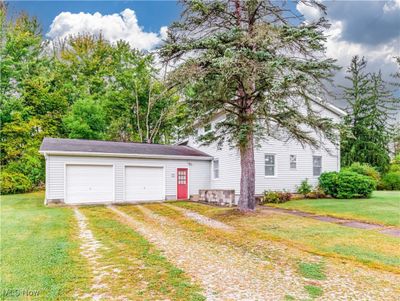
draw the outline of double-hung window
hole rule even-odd
[[[213,177],[214,179],[218,179],[219,177],[219,159],[214,159],[213,162]]]
[[[296,155],[290,155],[290,168],[291,170],[295,170],[297,167],[297,159]]]
[[[276,173],[275,168],[276,170],[275,159],[275,155],[273,154],[265,154],[265,176],[275,176]]]
[[[321,174],[322,170],[322,157],[320,156],[313,156],[313,176],[319,176]]]

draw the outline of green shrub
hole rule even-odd
[[[337,187],[338,189],[338,172],[325,172],[320,175],[319,180],[319,185],[323,191],[327,194],[332,196],[336,196],[338,192]]]
[[[304,179],[306,180],[303,180],[299,186],[298,185],[297,192],[300,194],[306,195],[312,191],[312,186],[308,181],[308,179]]]
[[[352,198],[365,197],[369,197],[376,188],[376,181],[367,176],[352,172],[348,172],[344,171],[339,173],[338,178],[338,191],[337,198]]]
[[[354,172],[358,173],[362,175],[368,176],[375,180],[377,184],[380,180],[381,176],[380,174],[375,168],[368,164],[364,163],[353,162],[349,167],[346,167],[341,170],[343,171],[347,171]]]
[[[336,198],[348,198],[369,197],[376,188],[376,181],[367,176],[362,175],[358,173],[347,171],[342,171],[338,173],[336,172],[329,172],[321,174],[319,181],[320,186],[324,191],[326,193]]]
[[[292,195],[291,193],[283,191],[284,192],[274,191],[265,191],[264,194],[263,198],[262,203],[283,203],[288,201],[291,199]]]
[[[1,194],[5,194],[20,193],[31,191],[33,188],[32,182],[24,174],[15,172],[11,172],[6,170],[2,170],[0,176],[0,182]]]
[[[383,176],[379,187],[385,190],[400,190],[400,172],[389,172]]]

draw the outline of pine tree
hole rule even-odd
[[[389,153],[389,144],[392,131],[393,116],[398,102],[393,96],[386,83],[382,78],[381,72],[371,74],[366,72],[367,61],[363,58],[356,56],[352,60],[346,78],[351,81],[351,85],[347,87],[343,87],[344,97],[348,105],[346,109],[348,114],[345,119],[345,126],[349,131],[342,134],[341,147],[341,160],[342,166],[346,166],[350,165],[354,162],[367,163],[375,167],[382,172],[386,171],[389,165],[390,160]]]
[[[176,62],[177,66],[170,74],[170,80],[187,92],[186,102],[193,118],[205,126],[216,113],[224,113],[227,118],[201,139],[206,143],[226,143],[239,150],[241,165],[241,178],[239,208],[243,210],[253,210],[255,206],[255,173],[254,150],[259,140],[270,138],[296,140],[303,144],[321,148],[321,135],[335,141],[334,126],[332,120],[320,116],[313,107],[314,101],[325,96],[324,83],[331,78],[335,69],[334,61],[323,57],[325,37],[322,32],[327,24],[323,18],[313,23],[302,23],[294,13],[284,7],[282,3],[263,0],[251,0],[197,1],[184,0],[180,2],[184,8],[181,20],[169,26],[169,36],[160,53],[165,62]],[[309,5],[315,5],[324,9],[319,1],[305,1]]]

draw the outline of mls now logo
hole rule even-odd
[[[3,298],[8,297],[35,297],[39,296],[40,293],[39,290],[35,290],[23,288],[22,289],[18,288],[16,289],[6,289],[2,291],[2,296]]]

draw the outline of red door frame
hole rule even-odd
[[[188,172],[188,168],[177,168],[176,179],[177,177],[177,199],[184,200],[184,199],[188,199],[188,187],[189,179]],[[184,172],[183,174],[181,173],[181,178],[178,176],[180,176],[180,172]],[[179,183],[183,181],[184,179],[185,181],[185,183]]]

